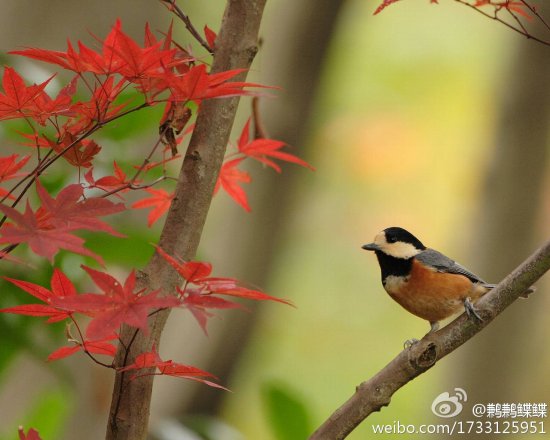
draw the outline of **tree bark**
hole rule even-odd
[[[179,176],[174,199],[161,234],[159,245],[167,252],[187,260],[195,256],[215,185],[223,159],[239,100],[235,98],[209,100],[202,103],[192,137]],[[212,69],[213,73],[240,68],[248,69],[257,51],[258,32],[266,0],[228,0],[217,41]],[[116,376],[106,436],[106,440],[142,440],[146,439],[153,379],[153,375],[130,381],[130,374],[118,373]],[[150,335],[145,335],[128,327],[122,329],[121,338],[125,346],[132,345],[128,351],[120,344],[114,363],[119,367],[133,363],[137,355],[159,346],[160,337],[169,313],[164,311],[154,315],[150,323]],[[182,281],[170,265],[156,254],[139,276],[140,288],[159,289],[171,294]],[[239,81],[246,79],[246,72],[235,78]]]

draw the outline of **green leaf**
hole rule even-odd
[[[307,439],[312,431],[310,417],[302,398],[287,386],[281,383],[270,382],[262,386],[262,398],[270,425],[276,439],[279,440],[296,440]]]

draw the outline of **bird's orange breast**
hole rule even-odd
[[[410,274],[405,278],[388,276],[384,284],[385,289],[396,302],[413,314],[431,322],[435,322],[446,318],[462,310],[464,301],[468,296],[474,301],[487,291],[485,287],[474,283],[463,275],[438,272],[434,269],[429,268],[413,260]]]

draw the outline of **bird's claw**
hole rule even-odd
[[[477,319],[479,322],[483,322],[483,320],[476,310],[474,306],[469,297],[464,300],[464,305],[465,311],[468,316],[471,320]]]

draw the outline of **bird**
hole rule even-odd
[[[482,320],[473,304],[482,296],[497,285],[488,283],[450,258],[436,250],[428,248],[416,237],[408,231],[400,227],[389,227],[377,234],[372,243],[363,245],[362,249],[374,252],[379,262],[383,287],[390,296],[406,310],[430,323],[429,334],[438,330],[441,321],[464,310],[471,319]]]

